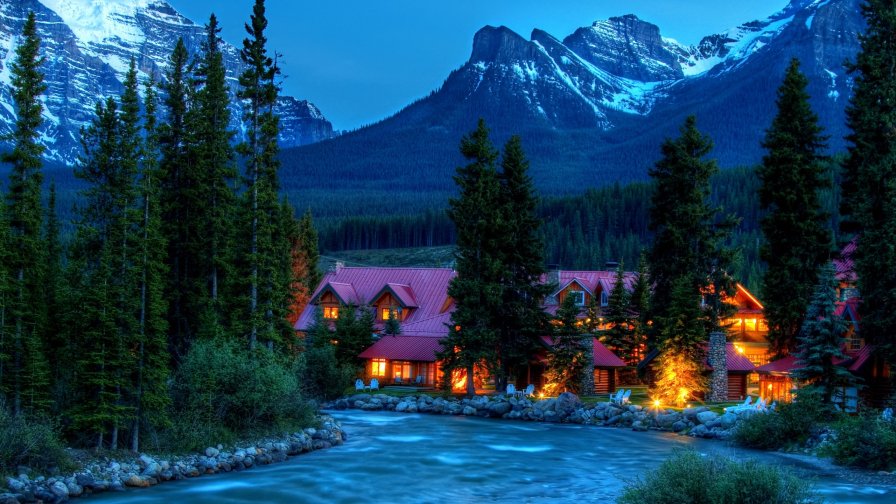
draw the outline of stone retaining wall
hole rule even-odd
[[[32,479],[26,474],[7,478],[5,484],[9,492],[0,494],[0,504],[19,504],[40,502],[51,503],[65,502],[70,498],[99,492],[149,487],[165,481],[178,480],[210,474],[243,470],[258,465],[264,465],[283,461],[292,456],[320,449],[342,444],[346,436],[338,422],[327,416],[321,416],[321,429],[308,428],[281,438],[263,440],[258,442],[241,444],[231,450],[225,450],[221,445],[207,448],[204,453],[168,458],[157,458],[143,453],[135,461],[105,460],[95,460],[76,473],[66,476],[47,477],[41,476]]]
[[[500,396],[479,396],[463,399],[435,397],[425,395],[397,397],[384,394],[359,394],[339,399],[326,405],[327,408],[342,410],[351,408],[372,411],[382,410],[398,412],[472,416],[558,423],[571,423],[630,428],[635,431],[658,430],[675,432],[701,438],[728,439],[739,419],[757,413],[754,409],[736,413],[727,412],[720,415],[703,406],[681,410],[645,408],[638,405],[616,405],[605,401],[585,406],[575,394],[563,393],[559,397],[534,401],[527,398]]]

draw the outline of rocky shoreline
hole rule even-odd
[[[284,461],[293,456],[342,444],[347,437],[339,423],[330,416],[321,415],[321,428],[309,428],[277,438],[268,438],[250,443],[241,443],[231,449],[226,449],[222,446],[208,447],[204,452],[170,457],[157,457],[147,454],[141,454],[133,460],[95,459],[88,461],[78,472],[63,476],[39,476],[32,479],[26,474],[7,478],[4,483],[8,491],[0,494],[0,504],[53,503],[65,502],[71,498],[108,491],[121,491],[127,488],[144,488],[168,481],[197,477],[202,475],[244,470],[255,466]]]
[[[327,403],[324,408],[339,410],[349,409],[394,411],[398,412],[472,416],[558,423],[569,423],[626,428],[638,431],[654,430],[675,432],[695,437],[714,439],[729,439],[739,419],[759,413],[755,410],[743,410],[739,412],[727,412],[720,415],[704,406],[685,409],[681,411],[659,408],[646,408],[639,405],[620,405],[607,402],[583,404],[575,394],[563,393],[559,397],[537,400],[522,397],[504,396],[477,396],[470,398],[453,398],[433,397],[426,395],[397,397],[384,394],[357,394]]]

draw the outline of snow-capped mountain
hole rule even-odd
[[[17,40],[28,12],[35,11],[46,63],[42,69],[48,89],[45,99],[43,142],[47,145],[47,158],[53,161],[70,164],[80,152],[79,129],[90,121],[97,100],[120,92],[124,75],[132,57],[137,63],[141,80],[150,75],[163,76],[176,40],[182,37],[190,54],[197,53],[204,36],[203,22],[198,24],[184,17],[163,0],[0,0],[0,135],[9,132],[13,119],[9,84],[10,78],[9,65],[14,57]],[[276,108],[281,117],[281,146],[288,147],[301,145],[333,137],[332,126],[315,106],[307,101],[283,95]],[[235,92],[242,67],[236,48],[224,43],[223,51],[231,90]],[[232,128],[241,132],[238,108],[234,104]]]
[[[613,182],[643,179],[659,156],[662,139],[676,135],[686,115],[696,114],[699,128],[709,134],[716,144],[713,153],[722,166],[751,165],[762,158],[761,140],[774,115],[776,94],[791,58],[800,58],[802,71],[809,77],[812,104],[830,138],[831,151],[843,149],[844,111],[850,92],[850,78],[842,65],[859,51],[858,35],[865,29],[858,0],[793,0],[781,12],[705,37],[695,45],[685,45],[662,35],[659,27],[632,15],[610,18],[579,29],[562,40],[535,29],[528,40],[506,27],[483,27],[474,37],[470,59],[450,74],[439,89],[384,121],[333,140],[293,150],[286,156],[288,169],[310,194],[317,187],[359,189],[354,183],[358,173],[373,177],[393,194],[410,181],[444,195],[453,193],[451,174],[459,162],[456,146],[462,135],[473,129],[479,116],[485,118],[498,145],[511,134],[520,134],[531,161],[533,177],[545,194],[571,193]],[[377,151],[360,156],[365,146],[377,145]]]

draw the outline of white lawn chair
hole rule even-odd
[[[631,389],[627,389],[629,390],[626,390],[621,398],[620,403],[623,404],[627,404],[632,393]]]
[[[378,379],[375,378],[371,380],[369,389],[370,388],[372,390],[379,390],[379,384]]]
[[[623,389],[619,389],[615,395],[614,394],[610,394],[610,403],[615,404],[619,404],[621,401],[624,391]]]
[[[534,395],[535,386],[533,384],[529,384],[526,388],[524,394],[526,397],[530,397]]]
[[[724,411],[729,412],[737,412],[752,408],[751,407],[752,396],[747,396],[743,403],[738,405],[724,408]]]
[[[891,422],[893,421],[894,417],[893,408],[888,407],[883,410],[882,409],[881,417],[884,421]]]
[[[360,378],[356,379],[355,385],[356,391],[363,391],[365,388],[363,380],[362,381]]]
[[[512,396],[516,395],[516,391],[515,386],[514,384],[508,384],[506,388],[506,395],[511,396]]]

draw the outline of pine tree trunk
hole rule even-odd
[[[474,377],[474,366],[470,364],[467,368],[467,395],[472,397],[476,394],[475,390]]]

